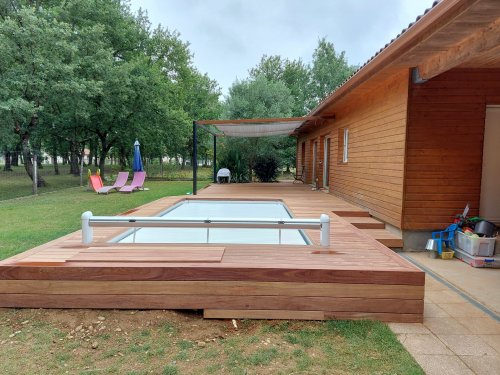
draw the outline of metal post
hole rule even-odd
[[[321,214],[320,219],[321,225],[320,236],[320,240],[321,246],[328,247],[330,246],[330,218],[329,216],[325,214]]]
[[[196,121],[193,121],[193,156],[192,160],[193,174],[193,195],[197,195],[197,169],[198,165],[197,154],[197,126]]]
[[[33,195],[37,195],[38,179],[38,172],[37,159],[37,155],[35,151],[33,154],[33,184],[32,189]]]
[[[93,228],[89,226],[89,221],[90,219],[93,215],[91,211],[87,211],[82,214],[81,218],[82,224],[82,243],[87,244],[88,244],[92,243],[93,239]]]
[[[217,165],[216,167],[217,159],[217,139],[215,133],[213,136],[213,177],[213,182],[216,183],[217,181]]]

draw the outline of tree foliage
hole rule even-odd
[[[66,156],[71,161],[72,171],[76,173],[85,148],[90,148],[93,157],[98,158],[102,171],[106,157],[113,155],[126,167],[131,157],[133,141],[138,138],[142,141],[144,157],[189,157],[191,149],[190,135],[191,121],[196,118],[219,118],[221,111],[219,101],[220,91],[216,83],[194,67],[188,44],[180,39],[180,34],[159,26],[153,30],[145,12],[131,13],[127,2],[115,0],[74,0],[6,1],[0,3],[0,119],[1,149],[8,151],[22,145],[26,169],[31,178],[30,156],[34,149],[41,149],[54,156]]]

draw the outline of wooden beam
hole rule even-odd
[[[449,48],[445,51],[440,52],[427,59],[423,63],[418,65],[418,71],[421,78],[425,80],[430,79],[467,61],[468,59],[473,58],[480,54],[490,51],[500,45],[500,18],[486,27],[480,30],[466,38],[459,43]]]

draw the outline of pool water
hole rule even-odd
[[[258,218],[287,219],[292,217],[286,206],[281,201],[234,201],[200,200],[184,200],[158,216],[176,218],[199,218],[203,219],[212,218],[244,218],[253,219]],[[279,229],[255,228],[248,229],[232,228],[210,228],[208,238],[208,243],[233,244],[279,244]],[[207,243],[207,228],[141,228],[136,231],[135,238],[135,243]],[[281,244],[306,245],[312,243],[301,230],[287,229],[281,231]],[[134,242],[132,229],[121,238],[112,242],[130,243]]]

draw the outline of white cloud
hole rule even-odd
[[[345,50],[350,64],[362,64],[395,36],[427,8],[432,5],[433,0],[305,0],[205,0],[131,0],[132,9],[142,8],[147,10],[153,25],[160,23],[165,27],[179,31],[183,40],[189,42],[191,51],[194,55],[194,62],[200,71],[206,73],[218,82],[225,93],[236,78],[246,78],[249,69],[257,64],[263,54],[272,55],[276,54],[292,59],[301,58],[308,63],[320,37],[325,36],[333,43],[338,51]]]

